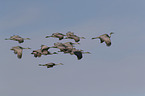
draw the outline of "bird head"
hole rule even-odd
[[[110,35],[115,33],[113,32],[111,32]]]
[[[111,37],[112,34],[114,34],[114,32],[111,32],[109,37]]]

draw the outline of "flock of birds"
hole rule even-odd
[[[33,54],[35,58],[40,57],[42,56],[40,55],[49,55],[58,54],[58,52],[62,52],[65,54],[76,55],[78,60],[82,59],[82,54],[90,54],[90,52],[85,52],[82,50],[77,49],[73,46],[76,44],[79,44],[80,39],[85,39],[85,37],[80,37],[74,34],[74,32],[67,32],[66,35],[65,35],[61,33],[54,33],[50,36],[46,36],[45,38],[54,37],[54,38],[58,38],[59,40],[66,39],[74,39],[75,43],[69,42],[63,43],[59,42],[55,43],[54,44],[53,46],[49,47],[46,45],[41,45],[41,48],[36,50],[32,50],[34,51],[30,54]],[[109,34],[104,34],[97,37],[91,38],[94,39],[100,39],[100,43],[106,42],[106,46],[111,46],[111,42],[110,37],[111,39],[111,34],[115,34],[112,32],[108,35]],[[20,60],[22,57],[23,48],[24,49],[32,49],[30,48],[26,48],[19,46],[15,46],[10,49],[11,50],[13,50],[15,55],[16,53],[17,55],[17,56]],[[30,40],[30,38],[23,38],[17,35],[14,35],[9,38],[4,39],[7,40],[11,40],[18,41],[18,43],[23,43],[25,39],[26,40]],[[47,66],[47,68],[50,68],[56,65],[64,65],[61,63],[56,64],[54,63],[48,63],[46,64],[39,64],[39,66]],[[56,48],[60,50],[57,52],[50,53],[52,52],[48,51],[51,48]]]

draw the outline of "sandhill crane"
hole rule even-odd
[[[22,57],[22,53],[23,49],[32,49],[30,48],[24,48],[20,46],[16,46],[14,47],[13,47],[9,50],[13,50],[16,55],[17,53],[17,56],[20,60]]]
[[[111,34],[115,34],[112,32],[108,35],[109,34],[104,34],[97,37],[91,38],[94,39],[98,39],[99,38],[100,39],[100,43],[101,43],[105,42],[107,46],[111,46],[111,42],[110,37],[111,39]]]
[[[45,38],[53,37],[58,38],[60,39],[58,40],[62,40],[63,39],[65,35],[61,33],[54,33],[50,36],[46,36]]]
[[[70,53],[72,55],[76,55],[78,60],[79,60],[83,57],[82,54],[81,50],[79,50],[75,48],[74,47]]]
[[[61,63],[56,64],[54,63],[48,63],[46,64],[39,64],[39,66],[47,66],[47,68],[50,68],[57,65],[64,65]]]
[[[25,39],[26,40],[30,40],[30,38],[23,38],[17,35],[14,35],[9,38],[4,39],[7,40],[12,40],[20,42],[18,43],[23,43]]]
[[[67,32],[66,35],[67,37],[64,39],[74,39],[76,41],[74,42],[79,42],[81,38],[82,39],[85,39],[85,37],[80,37],[76,35],[75,36],[73,32]]]

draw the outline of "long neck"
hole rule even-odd
[[[44,38],[48,38],[53,36],[47,36]]]
[[[5,40],[12,40],[9,38],[5,38]]]
[[[89,52],[81,52],[84,54],[92,54]]]
[[[112,34],[114,34],[112,31],[109,35],[110,38]]]
[[[59,64],[54,64],[57,65],[65,65],[61,63],[57,63]]]
[[[22,48],[25,49],[32,49],[30,48]]]
[[[44,66],[46,65],[40,64],[38,65],[40,66]]]
[[[111,37],[111,34],[109,34],[109,37]]]
[[[30,38],[24,38],[24,40],[30,40]]]

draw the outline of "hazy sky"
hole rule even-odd
[[[144,30],[145,22],[145,5],[144,7],[145,1],[143,0],[40,0],[1,0],[0,5],[0,32],[1,56],[0,79],[0,95],[3,96],[72,96],[145,96],[145,58],[144,60],[145,52],[144,38],[145,34]],[[57,32],[65,33],[69,31],[73,31],[76,35],[80,36],[84,36],[86,39],[80,41],[80,45],[77,45],[76,48],[91,52],[91,54],[84,54],[82,60],[77,60],[76,56],[65,54],[59,53],[58,55],[48,56],[43,56],[40,58],[34,58],[32,54],[29,54],[34,50],[40,48],[41,44],[52,46],[56,42],[65,42],[70,41],[75,42],[72,40],[59,40],[55,38],[45,38],[45,36],[50,35]],[[111,38],[112,46],[108,47],[104,44],[100,44],[99,40],[91,40],[91,38],[110,32],[114,32]],[[33,48],[30,50],[24,50],[22,59],[18,59],[16,55],[9,49],[14,46],[19,46],[17,45]],[[15,41],[7,41],[3,39],[8,38],[13,35],[19,35],[26,38],[27,37],[32,39],[28,41],[28,40],[21,44],[20,44]],[[45,67],[38,66],[38,64],[44,64],[50,62],[59,63],[63,63],[63,66],[55,66],[54,68],[48,69]],[[58,51],[53,49],[49,51]]]

